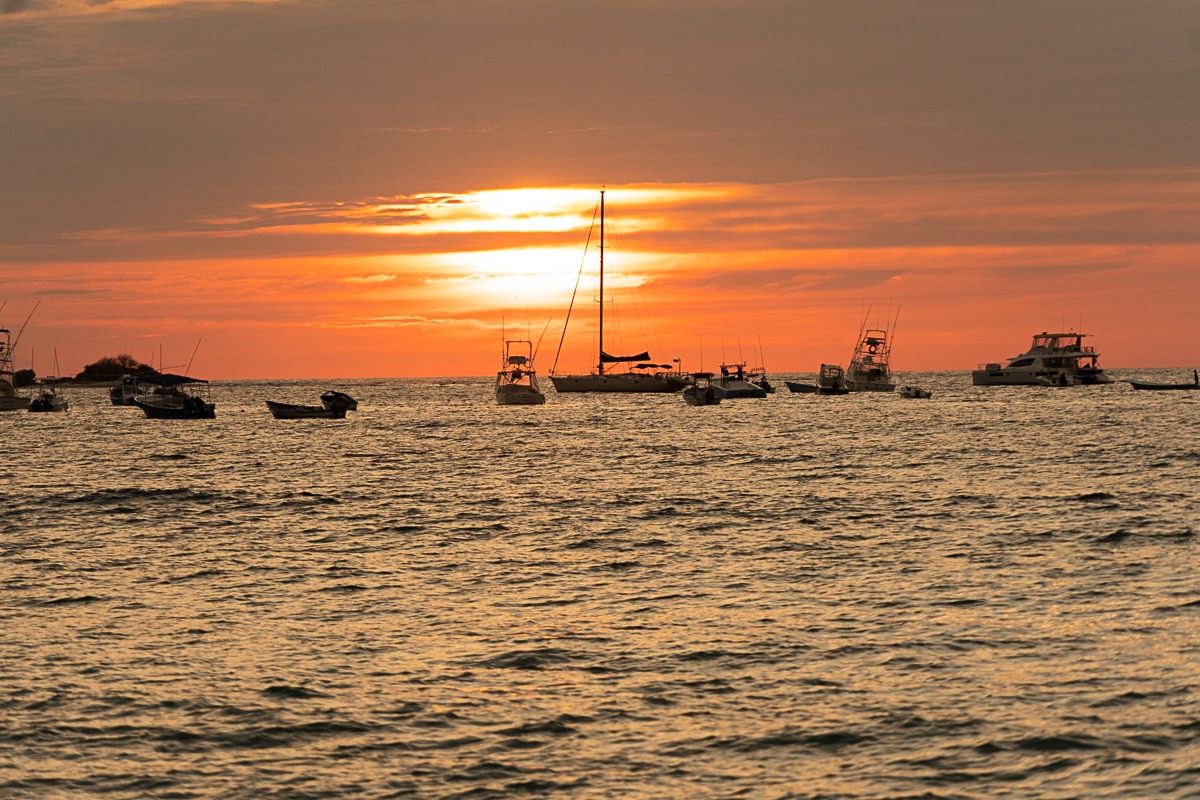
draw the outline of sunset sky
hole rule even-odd
[[[484,375],[497,369],[503,333],[540,340],[539,371],[549,371],[580,266],[584,272],[559,371],[585,371],[595,360],[596,265],[582,258],[600,187],[607,187],[611,342],[695,369],[742,359],[780,373],[847,361],[860,325],[898,318],[893,364],[897,370],[968,369],[1020,353],[1035,332],[1065,328],[1092,333],[1104,367],[1192,367],[1200,364],[1200,19],[1196,2],[1009,2],[594,0],[0,0],[0,323],[16,331],[40,299],[17,352],[17,366],[72,374],[101,356],[121,353],[179,368],[198,349],[191,373],[211,379]]]

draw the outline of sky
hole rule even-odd
[[[694,0],[0,0],[0,323],[15,333],[34,312],[17,347],[16,366],[66,374],[118,353],[208,379],[473,376],[497,370],[505,337],[538,341],[538,370],[566,372],[585,371],[596,362],[597,244],[593,225],[600,188],[606,195],[606,349],[649,350],[656,361],[712,370],[724,359],[789,373],[847,361],[860,326],[895,328],[893,367],[900,371],[969,369],[1023,352],[1036,332],[1061,329],[1092,333],[1103,367],[1194,367],[1200,361],[1200,19],[1195,2],[1116,1]]]

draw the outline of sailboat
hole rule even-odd
[[[633,355],[613,356],[604,351],[604,262],[605,240],[605,190],[600,191],[599,347],[599,358],[595,371],[585,375],[559,375],[551,368],[551,380],[556,390],[561,393],[601,392],[606,393],[666,393],[678,391],[689,385],[689,381],[677,371],[672,372],[672,365],[651,363],[649,351]],[[632,365],[628,371],[620,372],[606,371],[606,365],[612,365],[626,363]],[[566,324],[562,335],[566,336]]]

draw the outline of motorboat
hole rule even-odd
[[[497,373],[494,391],[497,403],[501,405],[540,405],[546,402],[545,394],[540,390],[534,365],[533,343],[528,340],[506,340],[504,357],[501,368]]]
[[[1055,386],[1091,385],[1112,383],[1111,379],[1098,365],[1099,354],[1094,347],[1084,345],[1083,341],[1091,334],[1042,332],[1033,336],[1032,346],[1028,351],[1008,360],[1008,364],[989,363],[971,372],[973,384],[979,386],[1016,385]]]
[[[146,417],[157,419],[215,419],[215,406],[208,398],[208,381],[169,373],[153,373],[137,376],[138,392],[134,399],[134,405],[143,411]]]
[[[109,396],[111,404],[115,406],[134,406],[134,399],[138,395],[137,383],[137,376],[126,374],[116,383],[109,390]]]
[[[9,330],[0,328],[0,335],[3,339],[0,343],[0,411],[16,411],[28,409],[30,398],[19,395],[16,390],[15,372],[13,366],[11,335]]]
[[[891,348],[887,330],[869,329],[861,333],[844,379],[846,388],[852,392],[892,392],[896,387],[891,378],[890,365],[890,352]]]
[[[759,387],[768,394],[774,394],[777,388],[771,384],[766,373],[765,367],[756,367],[748,370],[747,375],[747,380],[752,384]]]
[[[606,393],[667,393],[682,390],[690,382],[676,367],[673,372],[671,365],[651,364],[649,351],[631,355],[612,355],[605,352],[604,331],[605,317],[604,280],[605,230],[605,192],[601,189],[599,204],[599,288],[598,363],[594,371],[588,374],[564,375],[557,374],[557,359],[550,371],[552,384],[559,393],[601,392]],[[628,371],[611,371],[611,365],[630,364]],[[564,340],[570,317],[570,306],[563,332]]]
[[[788,381],[785,381],[785,386],[793,393],[816,394],[819,392],[819,388],[815,383],[811,384]]]
[[[348,410],[357,410],[357,402],[346,393],[330,390],[321,394],[322,406],[283,403],[274,401],[264,401],[275,419],[344,419]]]
[[[817,380],[817,393],[824,395],[842,395],[850,393],[845,381],[845,370],[839,365],[821,364]]]
[[[692,374],[691,384],[683,390],[682,395],[686,403],[693,406],[716,405],[720,404],[722,398],[712,383],[713,376],[712,372],[698,372]]]
[[[55,379],[43,379],[36,384],[38,390],[36,396],[29,401],[28,410],[32,412],[66,412],[69,407],[68,400],[57,392]]]
[[[767,392],[762,386],[751,382],[745,363],[722,364],[720,368],[720,375],[715,377],[714,388],[718,396],[724,399],[737,399],[746,398],[761,399],[766,398]]]
[[[900,386],[898,392],[900,397],[912,399],[929,399],[933,396],[931,391],[917,386],[910,385]]]

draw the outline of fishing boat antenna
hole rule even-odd
[[[185,369],[184,376],[186,377],[190,371],[190,368],[195,356],[202,341],[202,336],[198,341],[196,346],[190,359]],[[160,360],[161,362],[161,355]]]

